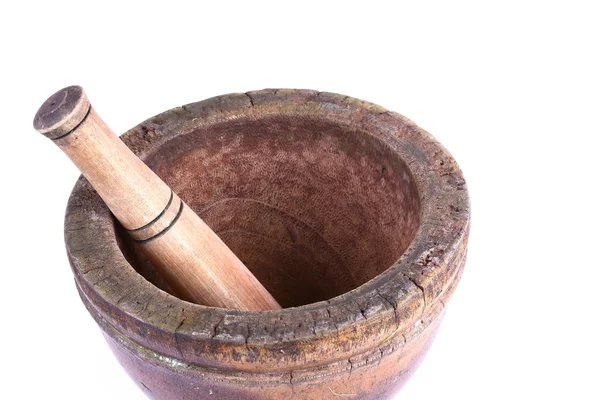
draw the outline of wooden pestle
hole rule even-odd
[[[78,86],[70,86],[57,92],[45,101],[34,118],[34,128],[53,141],[75,164],[92,185],[132,238],[137,242],[148,258],[181,298],[193,302],[211,306],[235,309],[261,311],[281,308],[277,302],[235,255],[205,223],[149,168],[121,141],[95,112],[82,88]]]

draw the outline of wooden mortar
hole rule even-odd
[[[191,304],[169,294],[170,288],[156,274],[85,179],[80,177],[71,195],[66,214],[65,231],[67,251],[81,297],[123,367],[149,397],[159,399],[336,399],[341,396],[359,399],[390,398],[414,371],[427,349],[440,322],[444,309],[460,278],[465,261],[469,224],[469,199],[463,175],[450,154],[432,136],[401,115],[363,101],[335,94],[305,90],[267,90],[222,96],[176,108],[144,121],[121,138],[215,231],[285,309],[261,312],[237,311]]]

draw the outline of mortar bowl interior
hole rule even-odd
[[[419,224],[420,203],[417,190],[409,170],[402,159],[379,139],[349,126],[343,126],[307,115],[302,118],[277,115],[254,119],[237,119],[179,136],[155,148],[143,159],[222,239],[278,301],[284,307],[298,306],[329,299],[354,289],[380,274],[398,260],[414,236]],[[122,229],[117,228],[122,250],[136,270],[157,286],[170,293],[169,287],[154,271]]]

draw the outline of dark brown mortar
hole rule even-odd
[[[81,297],[122,365],[149,397],[160,399],[328,399],[346,397],[373,399],[387,398],[397,391],[414,370],[430,344],[446,304],[460,278],[465,259],[469,222],[469,202],[464,177],[452,157],[433,137],[402,116],[373,104],[335,94],[304,90],[267,90],[222,96],[170,110],[148,120],[122,136],[123,141],[154,170],[215,230],[285,308],[279,311],[243,312],[190,304],[169,294],[169,289],[137,251],[85,179],[78,180],[68,204],[65,227],[67,250]]]

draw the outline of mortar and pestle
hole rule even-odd
[[[150,398],[163,399],[379,399],[392,397],[415,370],[427,350],[464,268],[469,227],[469,199],[463,175],[451,155],[429,134],[401,115],[347,96],[307,90],[268,90],[221,96],[176,108],[151,118],[117,138],[95,113],[81,87],[68,87],[51,96],[38,111],[33,126],[55,142],[83,172],[70,197],[65,218],[65,239],[68,256],[82,301],[101,328],[112,351],[133,380]]]

